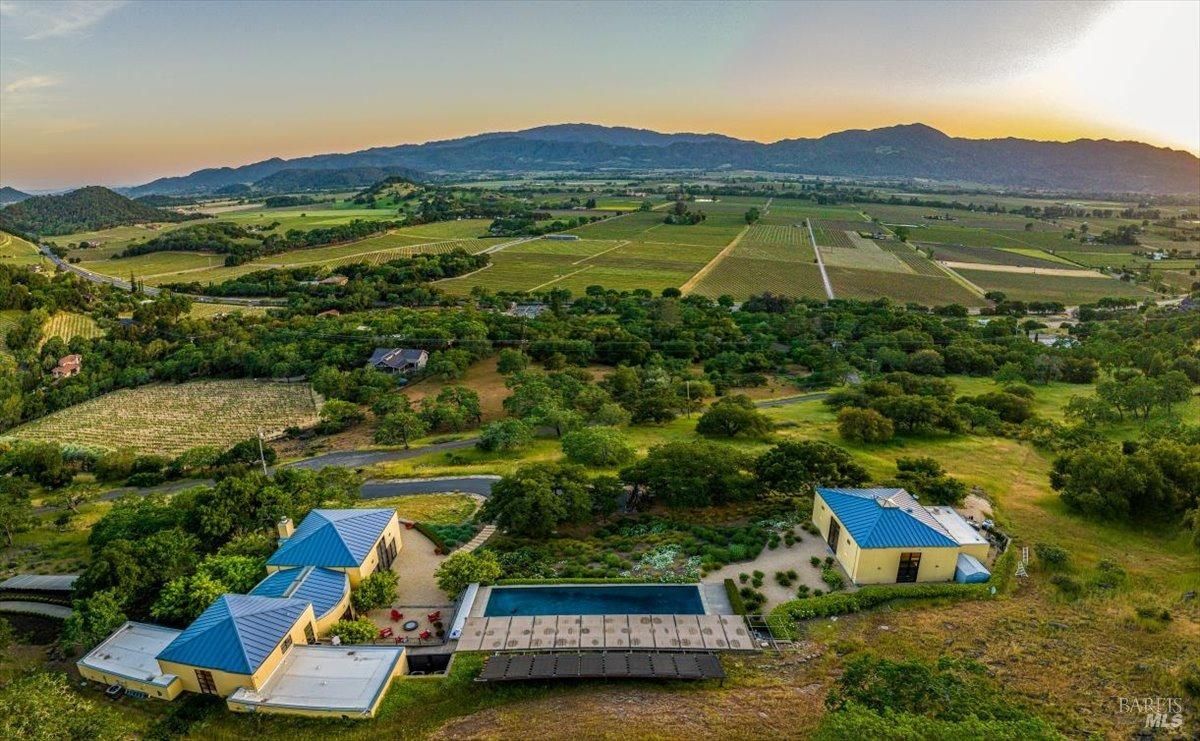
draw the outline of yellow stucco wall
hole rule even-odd
[[[348,586],[339,603],[325,615],[316,619],[316,628],[318,636],[325,636],[335,623],[339,621],[349,607],[350,603],[350,590]]]
[[[922,554],[916,582],[943,582],[953,580],[959,552],[965,552],[985,563],[988,555],[988,544],[980,544],[939,548],[935,547],[877,548],[860,549],[845,527],[841,525],[841,530],[836,557],[856,585],[896,583],[901,553],[918,552]],[[827,541],[830,521],[836,519],[828,505],[818,492],[814,498],[812,521],[820,530],[822,539]]]
[[[128,690],[140,691],[153,698],[171,701],[183,691],[182,681],[177,676],[166,686],[149,683],[127,678],[119,675],[103,672],[82,664],[77,664],[78,671],[83,678],[107,685],[119,685]]]
[[[258,690],[282,660],[284,655],[281,640],[267,657],[254,674],[250,675],[232,673],[204,667],[159,660],[159,664],[164,673],[174,674],[179,677],[185,690],[200,693],[201,689],[196,674],[197,669],[206,670],[212,673],[218,696],[226,697],[240,688]],[[306,645],[305,626],[312,625],[315,635],[317,630],[316,622],[310,603],[289,631],[294,645]]]

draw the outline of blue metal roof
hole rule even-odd
[[[309,603],[303,599],[227,594],[218,598],[186,629],[161,651],[156,658],[188,665],[242,674],[251,674],[256,671],[302,615]]]
[[[952,547],[958,544],[938,521],[910,494],[903,489],[837,489],[817,488],[818,492],[860,548],[933,547]]]
[[[314,509],[305,518],[290,538],[285,541],[267,561],[269,565],[292,566],[357,567],[363,562],[395,514],[393,509]]]
[[[318,567],[305,567],[280,570],[270,574],[251,590],[248,594],[266,597],[290,597],[312,602],[316,617],[323,617],[337,606],[349,589],[349,578],[344,572]]]

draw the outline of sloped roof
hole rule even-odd
[[[305,518],[290,538],[285,541],[267,561],[268,565],[291,566],[355,567],[362,563],[395,514],[393,509],[314,509]]]
[[[157,655],[156,659],[239,674],[253,674],[295,624],[309,604],[305,599],[226,594],[219,598]]]
[[[388,367],[399,368],[407,364],[419,363],[426,354],[425,350],[408,348],[377,348],[373,353],[369,361],[369,365],[387,365]]]
[[[903,489],[837,489],[817,488],[818,492],[860,548],[935,547],[953,547],[959,544],[934,517],[913,496]]]
[[[251,590],[248,594],[266,597],[290,597],[312,602],[316,617],[323,617],[336,607],[349,589],[349,578],[344,572],[324,568],[308,566],[310,567],[284,569],[270,574]]]

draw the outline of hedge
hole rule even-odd
[[[901,587],[888,585],[871,585],[863,587],[855,592],[841,592],[794,600],[781,604],[772,610],[771,618],[782,618],[794,621],[858,612],[897,600],[940,598],[949,598],[957,600],[974,600],[991,598],[992,584],[927,583]]]
[[[730,604],[735,614],[742,615],[747,614],[747,608],[738,587],[733,579],[725,579],[724,584]]]
[[[427,524],[422,522],[414,522],[414,528],[434,543],[437,550],[440,554],[449,554],[452,549],[448,546],[437,532]]]

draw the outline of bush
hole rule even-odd
[[[127,480],[126,485],[134,487],[146,487],[155,486],[164,483],[166,479],[165,475],[160,472],[142,472],[131,475]]]
[[[724,584],[730,604],[735,614],[742,615],[747,614],[746,606],[735,582],[731,579],[725,579]]]
[[[830,567],[822,570],[821,577],[824,582],[828,585],[831,592],[841,590],[844,586],[844,580],[840,573]]]
[[[1034,544],[1034,552],[1039,562],[1048,569],[1055,570],[1064,568],[1068,564],[1069,555],[1067,551],[1061,547],[1053,544],[1041,543]]]
[[[470,553],[460,552],[453,554],[439,565],[435,573],[435,578],[440,589],[449,595],[454,596],[458,594],[469,584],[474,582],[489,583],[499,578],[503,573],[495,553],[489,550],[482,550]]]
[[[477,449],[487,452],[510,452],[519,450],[530,444],[533,438],[533,428],[527,423],[518,419],[505,419],[486,425],[482,430],[476,444]]]
[[[1050,577],[1050,582],[1057,587],[1062,594],[1070,599],[1076,599],[1083,593],[1083,586],[1075,579],[1065,574],[1056,574]]]
[[[351,602],[356,612],[362,613],[389,606],[395,601],[397,594],[397,575],[390,570],[374,572],[361,581],[359,585],[351,594]]]
[[[359,644],[373,642],[377,635],[377,629],[373,622],[366,618],[360,618],[355,620],[341,620],[334,624],[330,630],[331,636],[338,636],[342,644]]]
[[[772,612],[772,616],[782,616],[795,621],[858,612],[895,600],[904,599],[946,598],[958,600],[965,599],[985,599],[990,597],[990,586],[985,584],[934,583],[910,585],[901,587],[877,585],[868,585],[855,592],[840,592],[819,596],[820,590],[814,590],[813,594],[818,596],[790,601],[776,607]]]
[[[820,557],[816,556],[812,556],[810,559],[810,563],[813,568],[820,568],[822,562]]]
[[[575,462],[593,466],[616,466],[625,464],[633,460],[636,450],[623,434],[614,428],[602,427],[591,427],[568,433],[562,437],[562,448],[567,458]]]

